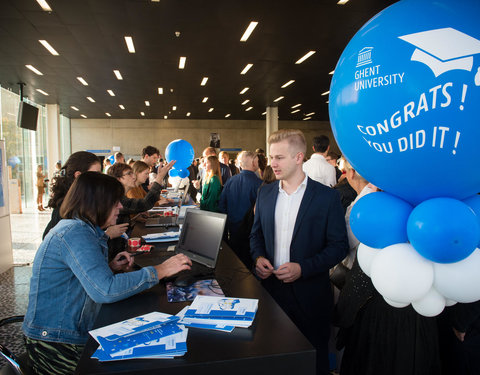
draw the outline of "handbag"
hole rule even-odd
[[[345,284],[346,278],[347,273],[351,270],[342,263],[338,263],[330,272],[330,280],[332,284],[340,290],[342,289]]]

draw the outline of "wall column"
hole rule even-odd
[[[266,148],[265,146],[266,153],[267,158],[269,155],[268,139],[270,135],[271,134],[278,130],[278,107],[267,107],[266,110]]]
[[[61,159],[60,144],[60,119],[59,104],[46,104],[47,117],[47,145],[48,175],[50,179],[52,177],[55,170],[55,165],[57,161]]]

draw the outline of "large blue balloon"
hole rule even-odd
[[[472,209],[476,216],[480,227],[480,194],[479,196],[478,194],[463,200],[464,203]],[[480,249],[480,242],[477,247],[479,247]]]
[[[480,173],[475,173],[480,155],[479,139],[480,99],[480,0],[405,0],[392,5],[373,18],[359,30],[343,52],[336,67],[330,88],[329,109],[334,135],[343,153],[359,173],[377,186],[414,204],[433,197],[450,197],[462,199],[477,193],[480,186]]]
[[[183,169],[187,169],[191,164],[194,158],[194,150],[190,143],[186,141],[181,139],[177,139],[169,143],[166,149],[165,156],[168,163],[173,160],[177,160],[176,161],[174,168],[179,170]]]
[[[383,248],[394,244],[408,242],[406,226],[409,216],[413,208],[410,204],[390,194],[383,192],[378,192],[369,194],[359,199],[353,207],[350,216],[350,225],[353,232],[359,241],[370,247],[377,248]]]
[[[413,210],[408,220],[407,229],[409,240],[413,247],[423,256],[428,259],[438,263],[450,263],[457,262],[469,256],[475,249],[480,239],[480,227],[475,214],[465,203],[451,198],[435,198],[421,203]]]

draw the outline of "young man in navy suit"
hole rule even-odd
[[[251,253],[257,275],[265,287],[317,350],[317,374],[328,374],[328,344],[333,298],[329,278],[329,269],[335,266],[348,254],[348,243],[343,211],[338,192],[307,177],[302,168],[306,147],[305,137],[301,131],[286,129],[273,133],[269,138],[271,166],[277,178],[276,182],[262,187],[258,194],[254,222],[250,237]]]

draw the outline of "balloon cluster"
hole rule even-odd
[[[170,177],[179,177],[183,178],[188,177],[190,173],[188,169],[187,169],[191,164],[194,158],[194,150],[191,144],[186,141],[181,139],[177,139],[169,143],[165,152],[165,156],[168,163],[173,160],[177,161],[169,172]]]
[[[478,123],[480,116],[480,27],[476,17],[480,12],[480,2],[473,0],[403,0],[384,10],[363,26],[346,47],[336,67],[330,90],[330,117],[335,138],[343,153],[358,173],[384,191],[365,196],[356,203],[350,216],[352,230],[361,243],[358,250],[358,260],[365,273],[370,276],[375,287],[392,306],[403,307],[410,304],[422,315],[431,316],[439,314],[445,306],[458,302],[472,302],[480,299],[480,245],[480,182],[480,174],[475,172],[480,155],[480,127]]]

